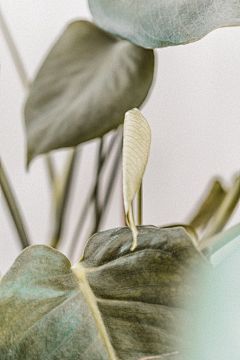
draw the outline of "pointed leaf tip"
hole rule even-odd
[[[147,163],[150,151],[151,137],[151,132],[150,127],[147,121],[138,109],[134,108],[125,114],[124,125],[123,152],[123,190],[124,206],[127,225],[131,228],[133,235],[133,243],[131,250],[135,249],[137,245],[137,238],[138,232],[134,220],[132,206],[132,202],[140,187]]]
[[[28,148],[28,162],[40,154],[64,147],[71,147],[103,135],[109,131],[118,127],[123,121],[125,112],[132,107],[139,107],[145,99],[152,83],[154,68],[154,54],[152,50],[142,48],[105,32],[89,21],[76,21],[67,27],[49,53],[31,86],[25,107],[25,118]]]

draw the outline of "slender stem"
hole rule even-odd
[[[53,247],[57,246],[61,233],[65,211],[66,206],[68,199],[72,181],[72,175],[74,170],[74,166],[76,159],[76,154],[75,152],[71,158],[70,156],[69,162],[66,167],[66,176],[65,181],[62,192],[59,197],[56,197],[56,188],[57,188],[55,180],[56,180],[54,169],[50,153],[46,157],[47,167],[50,179],[54,189],[53,189],[56,202],[56,207],[55,205],[56,213],[56,224],[52,241],[52,245]],[[10,32],[1,10],[0,8],[0,26],[11,55],[16,69],[19,76],[22,84],[25,90],[29,90],[30,83],[17,47]]]
[[[52,237],[52,241],[51,246],[55,248],[56,248],[58,244],[61,237],[62,231],[64,224],[64,220],[66,212],[69,199],[70,192],[73,184],[74,176],[74,170],[78,159],[80,154],[81,148],[77,150],[76,148],[75,148],[72,153],[71,153],[67,162],[64,179],[63,186],[61,193],[57,197],[58,201],[56,203],[56,220],[54,232]],[[57,181],[56,178],[55,181]]]
[[[17,202],[12,190],[8,179],[5,171],[4,170],[2,162],[0,164],[0,184],[2,188],[9,210],[12,216],[13,221],[18,233],[22,246],[23,249],[30,245],[28,238],[23,221]]]
[[[69,248],[69,255],[70,259],[73,256],[77,243],[79,239],[79,235],[80,231],[83,227],[86,218],[91,206],[93,203],[95,199],[94,197],[96,185],[101,174],[102,173],[105,162],[108,158],[113,149],[114,144],[116,143],[116,139],[119,133],[119,130],[117,130],[112,137],[106,153],[102,155],[100,165],[99,176],[95,178],[95,183],[88,196],[81,213],[74,232],[70,247]],[[102,210],[100,210],[101,214]]]
[[[219,208],[216,213],[210,226],[209,230],[206,230],[206,232],[204,235],[203,239],[205,239],[209,238],[213,236],[222,230],[225,226],[229,219],[239,200],[240,196],[240,175],[235,181],[233,186],[228,192],[225,196]]]
[[[109,200],[113,187],[116,177],[117,172],[121,158],[122,153],[123,141],[122,136],[122,132],[121,135],[120,141],[115,158],[113,162],[113,166],[112,168],[110,177],[106,187],[107,189],[106,193],[104,197],[104,201],[101,209],[99,212],[99,218],[96,220],[98,220],[95,225],[94,229],[92,230],[92,234],[97,232],[99,228],[100,224],[106,210]]]
[[[95,180],[95,183],[93,187],[90,192],[89,196],[88,196],[81,213],[75,230],[73,236],[71,244],[69,248],[69,257],[72,257],[78,241],[79,237],[79,233],[82,228],[90,208],[95,199],[96,191],[97,186],[98,188],[98,183],[99,179],[105,160],[107,156],[106,154],[104,155],[99,156],[99,150],[98,155],[98,168]],[[96,202],[95,205],[96,207]]]
[[[51,155],[51,153],[47,153],[45,156],[46,166],[47,164],[47,170],[48,172],[51,185],[54,186],[56,176],[53,162]]]
[[[138,207],[138,225],[142,225],[142,181],[138,192],[138,203],[137,201]]]
[[[115,144],[116,144],[116,140],[119,134],[119,130],[116,130],[111,138],[109,145],[106,152],[103,156],[104,160],[107,160],[112,151]]]
[[[70,259],[73,255],[79,238],[79,233],[82,228],[86,218],[91,204],[93,199],[92,194],[88,197],[87,201],[86,201],[82,211],[79,219],[75,230],[74,233],[71,244],[69,248],[69,257]]]
[[[100,173],[102,165],[103,165],[102,156],[104,141],[104,140],[105,139],[101,138],[99,146],[98,154],[97,167],[96,179],[94,191],[94,195],[93,195],[95,199],[94,205],[95,217],[95,224],[97,224],[99,216],[99,210],[100,212],[99,205],[99,193],[100,177]]]
[[[14,63],[15,67],[20,78],[22,84],[25,89],[29,89],[29,80],[19,53],[15,43],[8,28],[7,24],[2,13],[1,8],[0,9],[0,26],[4,37],[7,44]]]

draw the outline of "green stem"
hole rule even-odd
[[[117,172],[121,158],[122,152],[123,142],[122,133],[121,131],[120,140],[120,141],[115,158],[113,162],[113,166],[112,168],[110,177],[106,187],[107,189],[104,199],[102,207],[100,211],[100,215],[97,223],[93,233],[98,231],[99,226],[103,216],[104,216],[110,197],[113,187],[116,177]]]
[[[116,139],[118,135],[119,131],[117,130],[112,137],[106,153],[102,155],[100,165],[99,163],[100,168],[99,172],[97,172],[98,176],[96,176],[94,185],[90,192],[89,196],[88,196],[81,213],[74,232],[70,247],[69,248],[69,257],[71,258],[73,255],[77,245],[79,238],[79,234],[81,229],[83,228],[85,220],[93,202],[95,201],[95,190],[101,174],[103,170],[103,167],[105,163],[113,149],[115,142],[116,144]],[[100,215],[101,215],[102,210],[99,211]]]
[[[54,186],[55,180],[56,175],[55,172],[53,161],[51,155],[51,153],[47,153],[45,156],[46,166],[47,164],[47,170],[48,172],[51,185]],[[53,190],[55,191],[54,188]]]
[[[13,221],[20,239],[22,246],[23,249],[30,245],[28,238],[19,208],[8,179],[5,171],[4,170],[2,162],[0,162],[0,184],[8,206],[10,212],[12,216]]]
[[[25,70],[24,66],[17,48],[15,43],[8,28],[7,24],[2,13],[1,8],[0,11],[0,25],[2,32],[3,35],[7,44],[14,63],[15,67],[20,78],[22,84],[25,89],[29,89],[29,83],[26,71]]]
[[[75,166],[79,156],[80,151],[75,148],[69,157],[66,168],[63,182],[63,186],[61,190],[59,195],[57,195],[55,190],[56,218],[55,226],[51,244],[52,247],[56,248],[58,244],[61,237],[62,231],[64,224],[65,216],[69,199],[70,192],[73,184]],[[55,177],[55,184],[57,180]],[[57,186],[56,184],[55,188],[56,190]]]
[[[103,137],[100,141],[98,154],[97,167],[96,180],[95,184],[94,193],[93,195],[95,200],[94,204],[95,220],[95,225],[96,223],[97,225],[100,214],[98,213],[100,212],[99,205],[99,194],[100,176],[101,168],[103,164],[102,154],[103,150],[104,141]]]

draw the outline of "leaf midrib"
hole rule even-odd
[[[109,360],[118,360],[117,355],[116,357],[115,351],[111,343],[107,332],[100,312],[97,303],[97,299],[90,287],[86,277],[87,270],[80,264],[79,263],[72,267],[72,270],[78,281],[79,287],[88,303],[91,312],[95,321],[98,330],[102,339],[104,345],[105,345],[109,358]]]

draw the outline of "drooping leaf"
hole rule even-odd
[[[28,162],[37,155],[57,148],[74,146],[91,139],[102,136],[107,132],[115,128],[123,121],[125,112],[135,106],[140,106],[146,97],[152,82],[154,66],[154,51],[141,48],[105,32],[92,23],[85,21],[76,21],[68,26],[50,52],[39,71],[31,87],[25,108],[25,117],[28,145]]]
[[[225,26],[240,25],[240,4],[238,0],[233,0],[229,1],[223,0],[176,0],[172,1],[166,0],[134,0],[128,1],[110,0],[88,0],[91,12],[96,24],[105,30],[111,33],[126,39],[138,45],[148,48],[156,48],[189,43],[200,39],[214,29]]]
[[[72,268],[67,258],[56,250],[43,245],[32,246],[23,251],[0,283],[0,360],[87,360],[114,360],[134,360],[150,356],[157,356],[173,353],[169,359],[182,360],[181,347],[185,342],[183,337],[185,320],[188,315],[185,298],[194,300],[194,283],[201,268],[206,266],[203,256],[196,248],[183,228],[160,229],[152,226],[138,227],[139,234],[137,251],[131,252],[132,234],[128,228],[113,229],[95,235],[88,241],[82,260]]]
[[[131,250],[135,249],[137,245],[137,230],[135,224],[133,215],[132,202],[140,187],[147,163],[150,151],[151,137],[151,130],[147,121],[138,109],[135,108],[129,111],[125,114],[124,125],[123,148],[123,158],[122,162],[123,172],[123,192],[125,215],[128,226],[132,229],[133,237],[133,243]]]

